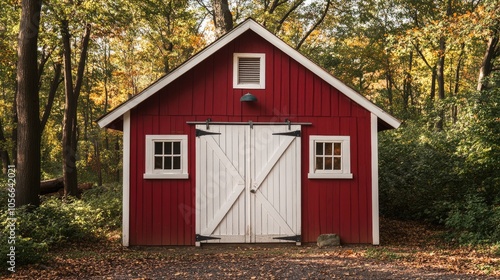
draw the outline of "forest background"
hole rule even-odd
[[[223,33],[248,17],[252,17],[289,44],[376,104],[404,122],[399,129],[380,133],[380,195],[381,215],[392,218],[428,221],[452,229],[449,238],[464,243],[500,243],[500,3],[496,0],[351,0],[294,1],[218,0],[124,0],[108,1],[86,0],[5,0],[0,15],[0,153],[3,174],[7,177],[10,165],[17,168],[16,193],[18,206],[29,205],[44,209],[55,203],[52,199],[39,201],[39,180],[64,177],[65,196],[78,196],[77,183],[89,183],[98,186],[119,182],[121,178],[121,132],[99,129],[95,121],[116,106],[128,99],[202,49]],[[22,69],[31,64],[32,84],[23,84]],[[29,57],[23,38],[28,30],[28,38],[36,38]],[[56,207],[72,209],[79,205],[73,198]],[[119,215],[119,209],[108,210],[108,215]],[[37,238],[20,239],[32,244]],[[36,215],[25,220],[35,223]]]

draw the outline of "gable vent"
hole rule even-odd
[[[261,53],[234,53],[233,68],[233,84],[234,88],[247,89],[265,89],[265,54]]]
[[[238,84],[260,84],[260,57],[240,57],[238,67]]]

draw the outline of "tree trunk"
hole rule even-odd
[[[324,20],[325,19],[329,9],[331,2],[331,0],[327,0],[325,8],[322,14],[318,20],[306,33],[294,49],[299,50],[307,38],[311,35],[313,31],[317,29],[317,28]]]
[[[18,128],[18,123],[17,102],[17,94],[18,96],[17,82],[16,85],[15,94],[12,107],[12,121],[13,127],[11,135],[12,147],[11,156],[12,154],[12,164],[15,165],[17,164],[17,138],[18,132],[17,134]]]
[[[17,127],[17,153],[16,176],[16,207],[27,205],[38,206],[40,202],[39,198],[41,157],[40,152],[40,144],[41,140],[40,133],[38,78],[37,59],[37,52],[39,28],[40,14],[42,4],[40,0],[21,0],[21,14],[19,34],[18,49],[17,82],[18,93],[16,97],[18,122]]]
[[[430,98],[431,100],[435,100],[436,86],[436,80],[437,74],[436,67],[434,67],[432,68],[431,87]]]
[[[437,67],[437,74],[438,96],[440,100],[444,100],[445,98],[445,77],[444,73],[445,61],[445,51],[446,45],[445,38],[441,36],[440,40],[439,57]]]
[[[389,111],[392,115],[393,111],[393,87],[391,73],[389,67],[387,67],[386,72],[386,84],[387,96],[389,104]]]
[[[461,43],[461,51],[458,59],[457,66],[455,72],[455,80],[453,92],[453,95],[456,96],[458,95],[460,86],[460,80],[461,76],[460,76],[465,48],[465,43]],[[454,124],[457,122],[458,118],[458,108],[456,103],[452,105],[452,120]]]
[[[73,88],[73,83],[71,57],[71,46],[70,42],[71,36],[69,33],[68,20],[61,20],[61,35],[63,43],[64,72],[65,94],[65,106],[63,122],[63,133],[62,137],[63,153],[63,164],[64,196],[72,195],[77,197],[78,193],[78,180],[76,163],[77,147],[77,110],[78,100],[81,88],[90,36],[90,25],[86,25],[85,34],[82,43],[82,48],[76,76],[75,86]]]
[[[232,15],[229,8],[228,0],[212,0],[213,10],[214,8],[213,19],[217,38],[220,37],[233,28],[233,22]]]
[[[7,170],[10,163],[9,155],[7,149],[7,142],[4,135],[3,130],[3,125],[0,118],[0,156],[2,163],[2,172],[4,175],[7,174]]]
[[[482,62],[479,74],[477,89],[478,91],[482,91],[488,89],[487,79],[490,75],[493,70],[493,62],[496,57],[500,55],[499,35],[500,34],[496,33],[489,38],[485,53]]]
[[[95,141],[94,139],[94,147],[96,162],[97,160],[96,164],[98,179],[98,186],[102,186],[103,182],[102,171],[101,161],[100,144],[97,138]]]
[[[445,50],[446,46],[444,37],[441,37],[439,46],[439,59],[438,59],[436,75],[438,88],[438,97],[441,101],[445,99],[445,80],[444,76],[445,56]],[[436,124],[436,130],[441,131],[444,129],[445,117],[444,109],[440,107],[438,109],[439,119]]]
[[[54,72],[54,76],[52,80],[50,85],[50,89],[46,106],[45,107],[41,122],[40,134],[41,133],[42,134],[49,118],[53,105],[56,93],[58,88],[61,81],[61,76],[62,66],[59,62],[55,65]]]
[[[405,77],[403,89],[403,106],[405,113],[408,113],[409,111],[410,104],[413,105],[410,101],[411,98],[413,102],[412,93],[412,77],[413,57],[413,51],[411,51],[409,55],[408,70],[405,74]]]

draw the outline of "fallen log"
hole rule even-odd
[[[59,177],[61,178],[57,178],[43,181],[40,182],[40,195],[43,195],[55,193],[63,193],[64,186],[64,182],[62,177]],[[83,183],[78,185],[78,188],[79,192],[83,192],[82,191],[91,189],[94,185],[91,183]]]
[[[58,178],[42,181],[40,183],[40,195],[44,195],[46,194],[58,192],[59,190],[64,188],[64,184],[63,179],[61,176],[60,178]]]

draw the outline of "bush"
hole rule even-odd
[[[423,124],[416,123],[409,123],[395,131],[384,132],[380,138],[380,211],[383,216],[401,219],[424,220],[438,223],[444,220],[449,210],[450,203],[461,199],[465,187],[462,182],[462,178],[457,172],[463,162],[462,158],[454,154],[454,147],[457,141],[450,139],[445,133],[428,131]]]
[[[425,220],[446,225],[461,233],[455,237],[463,242],[478,243],[488,240],[492,243],[499,239],[500,212],[499,208],[500,188],[500,108],[500,89],[496,88],[490,91],[472,92],[465,98],[453,101],[460,108],[460,114],[454,123],[447,123],[444,130],[438,131],[432,128],[432,115],[439,115],[431,111],[427,117],[406,122],[399,129],[385,132],[380,135],[380,210],[383,216],[402,219]]]
[[[99,224],[99,228],[111,230],[121,228],[122,218],[122,186],[119,184],[111,184],[100,187],[96,187],[85,192],[82,196],[82,200],[93,209],[97,209],[100,213],[102,217],[101,223]]]
[[[467,196],[467,197],[464,203],[455,203],[446,220],[446,226],[451,229],[449,236],[462,244],[471,244],[494,243],[500,242],[500,206],[491,206],[487,204],[484,198],[477,194]]]
[[[81,200],[71,198],[64,201],[55,197],[45,198],[39,207],[30,211],[25,208],[18,208],[15,213],[16,221],[16,265],[41,262],[44,260],[45,253],[51,248],[76,241],[94,241],[104,237],[107,232],[119,228],[121,221],[121,185],[116,184],[95,188],[84,193]],[[4,241],[0,245],[3,263],[7,262],[7,254],[10,250],[10,246],[6,241],[10,233],[8,226],[8,214],[5,208],[0,210],[0,216],[2,220],[1,237]],[[1,201],[7,201],[6,192],[1,190],[0,197]]]

